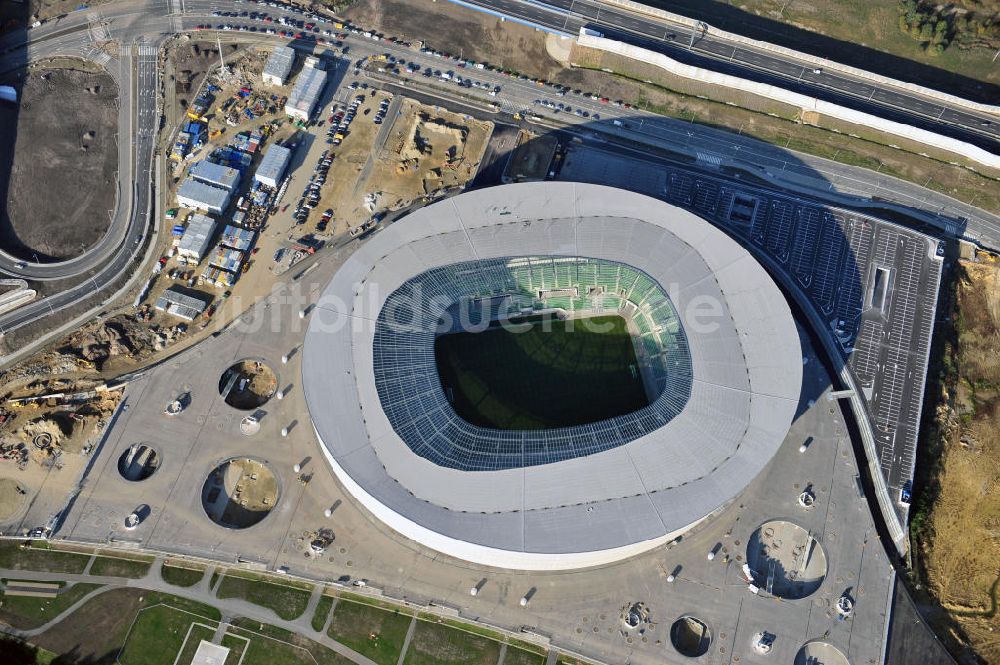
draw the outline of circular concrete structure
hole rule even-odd
[[[160,456],[156,449],[150,443],[136,443],[128,447],[119,457],[118,466],[119,473],[126,481],[137,482],[145,480],[154,474],[158,469],[161,462]]]
[[[828,643],[820,641],[812,641],[803,645],[797,653],[794,661],[794,665],[850,665],[850,662],[840,649]]]
[[[473,191],[424,208],[376,234],[343,263],[312,310],[304,347],[303,386],[313,424],[327,460],[346,489],[373,514],[406,537],[458,558],[504,568],[555,570],[599,565],[637,554],[673,539],[736,497],[772,458],[786,435],[798,402],[802,372],[798,335],[787,302],[764,269],[736,242],[697,216],[651,198],[611,188],[571,183],[530,183]],[[635,411],[583,426],[517,432],[476,427],[456,416],[441,385],[433,359],[434,340],[455,308],[487,308],[504,311],[557,311],[570,316],[616,313],[629,318],[650,404]]]
[[[219,387],[220,394],[228,405],[239,410],[253,410],[267,403],[277,390],[277,376],[274,370],[264,362],[254,359],[244,359],[235,363],[224,371],[220,378]]]
[[[243,529],[251,527],[262,521],[276,505],[279,495],[277,479],[268,466],[261,461],[250,458],[234,458],[225,461],[215,468],[206,479],[202,491],[202,505],[207,515],[214,523],[229,529]]]
[[[697,658],[707,653],[711,645],[712,639],[712,632],[704,621],[694,616],[687,615],[681,617],[672,624],[670,632],[671,644],[680,655],[690,658]]]
[[[746,556],[747,563],[754,572],[757,584],[776,597],[792,600],[807,597],[819,589],[827,572],[827,562],[824,548],[812,535],[800,526],[784,520],[774,520],[761,525],[751,536],[747,543]],[[768,579],[772,588],[766,588]]]

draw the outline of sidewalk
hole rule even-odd
[[[8,579],[30,579],[34,581],[57,581],[94,583],[105,585],[88,594],[52,620],[36,628],[24,631],[0,625],[0,631],[25,639],[41,634],[61,622],[93,598],[116,588],[134,588],[171,594],[216,607],[226,617],[242,617],[268,624],[299,634],[316,642],[359,665],[377,665],[374,661],[337,642],[324,633],[314,630],[311,625],[312,614],[322,594],[323,587],[319,584],[315,587],[307,608],[300,617],[291,621],[281,619],[271,610],[240,599],[219,599],[207,584],[213,570],[207,568],[202,581],[191,587],[176,587],[165,582],[160,576],[161,558],[153,563],[145,576],[137,579],[125,579],[115,577],[0,569],[0,577]]]

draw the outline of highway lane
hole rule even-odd
[[[471,5],[521,18],[553,30],[576,34],[583,25],[598,30],[608,37],[660,52],[683,62],[769,84],[963,140],[995,152],[1000,149],[1000,118],[986,114],[974,113],[959,107],[942,103],[899,88],[874,85],[862,79],[820,68],[822,73],[814,73],[812,65],[788,57],[726,41],[715,35],[693,32],[683,25],[667,25],[655,19],[587,0],[462,0]]]
[[[145,42],[127,45],[122,54],[126,85],[122,86],[122,106],[128,110],[134,102],[135,126],[132,122],[133,113],[128,112],[129,120],[127,136],[134,134],[134,140],[126,139],[125,145],[134,149],[123,151],[128,157],[128,168],[122,181],[131,191],[124,202],[123,211],[129,222],[121,243],[111,255],[76,286],[32,303],[0,317],[0,333],[6,333],[81,301],[113,282],[128,268],[141,248],[146,235],[151,229],[149,209],[154,163],[152,159],[157,118],[155,93],[158,79],[156,46]]]
[[[154,32],[168,27],[165,19],[150,16],[146,11],[131,10],[126,6],[114,22],[104,21],[99,29],[92,28],[94,14],[81,12],[73,15],[73,20],[49,25],[47,30],[39,29],[27,46],[27,53],[22,56],[17,51],[23,47],[7,47],[6,54],[0,58],[0,70],[28,61],[61,55],[86,57],[104,66],[116,81],[119,89],[119,131],[118,135],[119,159],[116,197],[117,201],[108,230],[87,252],[73,259],[51,263],[26,262],[0,251],[0,272],[38,281],[64,280],[69,278],[92,276],[108,264],[115,252],[133,251],[136,237],[143,237],[136,231],[144,225],[130,210],[135,197],[129,195],[129,187],[134,188],[136,182],[132,177],[136,156],[152,142],[157,120],[155,113],[156,75],[155,49],[143,45],[144,53],[139,59],[137,90],[127,74],[123,75],[120,68],[131,72],[131,64],[126,61],[135,56],[131,40],[147,31]],[[114,39],[128,45],[122,58],[115,59],[95,49],[92,43],[93,36]],[[135,141],[133,103],[137,99],[139,141]],[[0,324],[9,329],[1,319]]]

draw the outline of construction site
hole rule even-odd
[[[281,85],[262,81],[261,72],[269,52],[242,45],[179,40],[167,54],[167,128],[160,137],[167,166],[161,220],[166,229],[153,255],[159,257],[131,300],[111,309],[3,374],[0,395],[0,527],[5,533],[45,530],[74,492],[110,421],[127,408],[118,379],[195,344],[272,289],[279,274],[328,244],[344,243],[377,225],[386,213],[424,203],[465,186],[477,173],[493,124],[372,89],[357,81],[321,95],[312,123],[285,115],[294,80]],[[235,363],[217,381],[227,405],[254,414],[276,394],[282,397],[275,369],[252,358]],[[134,483],[152,477],[163,462],[162,450],[137,440],[116,460],[119,476]],[[200,188],[229,188],[219,213],[178,205],[183,184],[193,179]],[[317,212],[293,219],[290,204],[307,178],[320,194],[313,208],[327,209],[328,228]],[[267,152],[278,145],[292,154],[271,183],[256,182],[255,173]],[[349,106],[341,99],[354,99],[351,114],[357,116],[335,146],[323,145],[321,131],[337,132],[328,116]],[[0,283],[0,306],[15,306],[36,296],[29,283]],[[321,180],[301,166],[317,158],[324,163]],[[267,269],[251,269],[259,251],[276,262]],[[219,522],[241,522],[232,511],[219,504]],[[277,497],[267,494],[251,512],[258,516]],[[87,95],[103,100],[104,87]],[[322,66],[333,69],[337,63],[329,58]]]
[[[334,211],[334,218],[340,221],[339,230],[353,229],[371,219],[374,214],[407,208],[417,202],[434,200],[450,190],[463,187],[477,173],[493,124],[418,103],[406,98],[391,100],[390,111],[384,124],[376,125],[367,117],[390,95],[372,90],[357,110],[358,118],[351,124],[351,132],[337,149],[327,184],[318,208],[331,207]]]

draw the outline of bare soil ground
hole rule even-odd
[[[0,163],[0,192],[8,181],[6,204],[0,214],[0,242],[7,249],[30,260],[35,252],[42,260],[46,257],[62,259],[78,256],[102,237],[110,223],[108,211],[114,209],[118,150],[117,139],[117,87],[109,74],[69,69],[35,69],[30,70],[22,89],[20,108],[15,116],[13,109],[3,109],[0,119],[0,147],[13,146],[13,161]]]
[[[226,397],[226,402],[234,408],[248,410],[261,406],[273,396],[277,389],[277,378],[273,370],[265,364],[254,361],[246,360],[238,363],[235,367],[237,382]],[[241,384],[245,380],[246,384],[241,388]],[[220,388],[224,386],[220,382]]]
[[[960,265],[955,301],[957,344],[948,344],[945,350],[945,384],[932,434],[941,453],[929,491],[932,499],[929,509],[921,503],[914,519],[919,558],[931,591],[942,608],[938,628],[955,646],[966,642],[986,663],[1000,663],[1000,618],[996,606],[1000,536],[1000,420],[1000,265],[995,258],[982,260],[978,263],[964,262]],[[961,654],[968,660],[972,657],[967,651]],[[956,623],[965,636],[955,630]]]
[[[419,0],[360,0],[344,13],[346,17],[364,26],[409,40],[422,40],[431,47],[524,72],[534,71],[543,78],[554,76],[562,67],[551,57],[545,47],[544,33],[539,33],[530,28],[508,22],[443,1]]]
[[[31,20],[43,20],[50,19],[75,10],[83,4],[89,7],[94,7],[103,4],[109,0],[88,0],[85,4],[79,0],[30,0]]]

